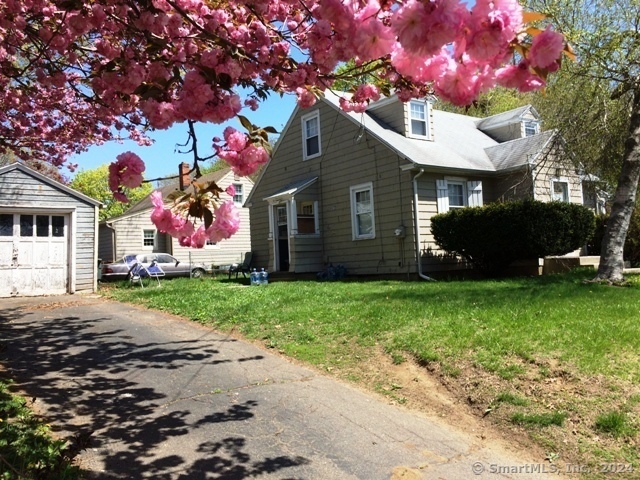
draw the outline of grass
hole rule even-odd
[[[241,287],[239,283],[206,279],[199,281],[179,279],[163,283],[163,288],[133,288],[122,285],[108,289],[107,294],[118,300],[142,303],[150,307],[185,316],[223,331],[236,330],[250,338],[263,340],[270,346],[298,358],[315,364],[331,361],[332,353],[347,354],[352,342],[362,347],[380,343],[397,363],[408,353],[422,363],[438,362],[451,368],[458,359],[470,359],[478,366],[509,380],[523,373],[523,365],[543,356],[570,362],[584,373],[609,375],[634,382],[640,382],[640,372],[636,355],[640,348],[640,324],[637,320],[640,301],[640,281],[634,279],[630,287],[618,288],[582,283],[589,273],[580,272],[569,275],[472,282],[407,283],[390,281],[329,283],[307,282],[272,283],[267,287]]]
[[[9,392],[7,383],[0,381],[0,479],[5,480],[37,479],[60,480],[75,480],[80,478],[80,469],[72,463],[75,456],[67,446],[67,442],[53,439],[50,435],[50,429],[42,420],[36,417],[28,407],[24,399]]]
[[[550,413],[534,414],[514,413],[511,417],[511,421],[516,424],[533,425],[544,427],[555,425],[561,427],[567,417],[566,413],[558,412],[552,412]]]
[[[473,408],[518,440],[523,429],[541,448],[558,453],[566,462],[596,465],[598,461],[624,461],[640,469],[640,456],[636,448],[640,408],[640,366],[636,358],[640,349],[640,277],[631,276],[625,288],[584,282],[593,276],[593,271],[577,271],[564,275],[496,280],[423,282],[373,281],[316,282],[312,281],[276,282],[264,287],[250,287],[241,282],[206,278],[198,280],[180,279],[163,282],[162,287],[141,289],[123,284],[106,286],[104,294],[118,300],[137,303],[192,319],[223,332],[238,333],[323,370],[366,385],[399,403],[411,402],[409,390],[390,388],[388,380],[367,381],[365,366],[372,367],[375,352],[384,352],[392,365],[401,366],[410,359],[446,377],[449,388],[463,400],[471,399]],[[623,411],[625,421],[604,415],[598,418],[598,411]]]

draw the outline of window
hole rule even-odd
[[[20,236],[25,237],[29,237],[33,236],[33,215],[20,215]]]
[[[414,101],[410,101],[410,132],[412,136],[421,137],[428,137],[427,116],[427,104],[422,102]]]
[[[49,215],[36,215],[36,237],[49,237]]]
[[[297,233],[302,235],[315,234],[319,233],[319,227],[318,220],[315,214],[315,203],[312,201],[299,202],[296,206],[297,210]]]
[[[437,209],[438,213],[444,213],[453,208],[471,207],[482,206],[483,204],[482,181],[477,180],[469,181],[463,178],[455,177],[447,177],[444,179],[436,179],[437,203]]]
[[[0,214],[0,236],[13,236],[13,214]]]
[[[449,206],[449,208],[460,208],[466,206],[465,197],[466,199],[464,184],[463,182],[448,181],[447,183]]]
[[[370,239],[375,238],[375,226],[372,183],[360,185],[351,187],[350,192],[351,196],[352,230],[352,237],[354,240],[363,239]]]
[[[524,133],[525,137],[527,137],[535,135],[539,133],[539,123],[535,121],[529,120],[525,120],[524,123]]]
[[[319,156],[321,152],[320,141],[320,133],[319,112],[317,109],[316,111],[302,117],[303,149],[303,156],[304,160],[310,159]]]
[[[155,230],[143,230],[143,246],[145,247],[149,247],[153,248],[155,245]]]
[[[554,201],[569,202],[569,186],[567,181],[553,180],[552,183],[552,200]]]
[[[243,184],[239,183],[234,183],[233,185],[235,189],[235,194],[233,198],[234,203],[241,204],[243,204],[244,200],[243,193]]]
[[[52,236],[55,237],[63,237],[64,235],[64,217],[62,216],[52,216]]]

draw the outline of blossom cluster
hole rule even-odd
[[[154,207],[151,214],[151,220],[160,232],[168,234],[178,239],[181,246],[196,248],[203,248],[208,241],[216,243],[229,238],[236,233],[240,225],[240,217],[239,212],[233,201],[226,201],[214,207],[214,221],[208,228],[201,224],[196,228],[195,224],[183,215],[175,212],[172,208],[166,208],[161,192],[157,190],[151,193],[151,200]]]
[[[109,187],[116,199],[128,204],[129,200],[122,187],[134,188],[138,187],[142,184],[143,178],[142,174],[145,170],[145,164],[139,156],[131,152],[126,152],[117,156],[116,161],[109,164]]]
[[[223,123],[239,115],[243,107],[254,110],[268,91],[297,94],[299,105],[307,107],[337,79],[336,65],[355,58],[357,66],[375,62],[384,82],[404,100],[430,92],[459,105],[468,105],[481,93],[497,84],[526,91],[544,86],[546,74],[556,70],[564,45],[564,37],[550,28],[535,36],[530,45],[518,0],[477,0],[471,8],[462,0],[228,0],[224,2],[204,2],[200,0],[94,0],[90,2],[49,0],[0,1],[0,148],[18,156],[44,160],[62,166],[70,154],[85,151],[88,146],[126,137],[147,145],[146,129],[165,129],[184,121]],[[248,175],[268,159],[264,148],[239,132],[229,132],[217,150],[239,175]],[[117,197],[124,198],[122,187],[135,184],[141,171],[128,159],[113,166],[112,187]],[[365,84],[356,90],[353,97],[340,101],[343,109],[360,112],[380,95],[376,87]],[[511,64],[516,47],[522,58],[517,65]]]
[[[270,157],[264,147],[251,143],[248,135],[236,130],[231,127],[226,127],[223,133],[225,144],[220,145],[221,139],[215,137],[213,140],[213,145],[218,157],[226,161],[237,175],[243,176],[247,176],[256,172],[260,166],[264,165]]]

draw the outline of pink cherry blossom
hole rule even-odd
[[[476,0],[472,7],[460,0],[293,0],[204,2],[200,0],[136,2],[120,0],[93,0],[89,2],[63,2],[56,0],[0,1],[0,137],[3,149],[22,159],[43,160],[55,166],[69,165],[69,156],[85,151],[89,146],[128,139],[149,146],[148,130],[166,129],[178,123],[197,122],[221,124],[239,115],[243,108],[254,110],[269,93],[296,94],[300,107],[311,107],[320,94],[336,82],[335,66],[352,59],[365,68],[376,62],[380,81],[403,101],[435,93],[458,104],[470,104],[479,93],[497,84],[529,91],[545,84],[541,78],[558,69],[564,40],[549,28],[534,38],[530,50],[524,32],[522,8],[517,0]],[[243,133],[225,129],[224,142],[213,140],[215,151],[238,175],[250,175],[268,161],[268,152]],[[152,215],[165,231],[191,245],[202,246],[201,219],[188,219],[156,201]],[[126,190],[140,184],[144,167],[139,157],[126,153],[110,166],[109,186],[117,199],[127,201]],[[340,101],[346,111],[363,112],[380,94],[371,85],[363,85]],[[506,66],[516,50],[526,52],[519,66]]]
[[[550,26],[541,33],[534,37],[529,54],[529,58],[530,62],[533,67],[546,68],[556,63],[564,48],[564,37],[560,34],[552,30]]]
[[[311,92],[304,88],[300,87],[296,89],[297,100],[297,104],[302,108],[308,108],[312,106],[316,103],[316,96]]]
[[[236,190],[234,184],[230,184],[225,190],[226,193],[232,197],[234,197],[236,194]]]
[[[498,84],[507,88],[515,88],[522,92],[528,92],[540,89],[545,86],[544,80],[530,71],[529,67],[529,63],[527,60],[523,60],[517,65],[510,65],[499,70],[497,72],[496,76]]]
[[[240,215],[238,209],[232,201],[227,201],[215,209],[215,220],[207,230],[207,235],[212,242],[217,243],[222,240],[227,239],[238,231],[240,224]]]

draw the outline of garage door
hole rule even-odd
[[[69,222],[68,215],[58,215],[23,213],[0,213],[0,296],[17,296],[59,294],[68,292],[68,268]]]

